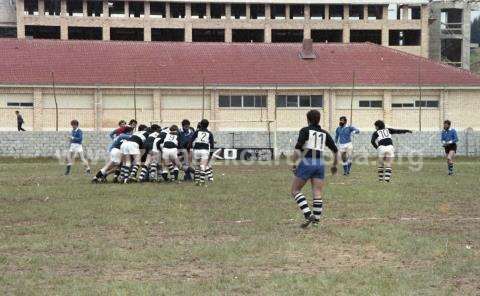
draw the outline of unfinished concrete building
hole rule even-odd
[[[207,42],[264,42],[269,43],[300,42],[305,38],[311,38],[316,42],[371,42],[428,58],[429,46],[428,25],[429,9],[427,0],[384,1],[369,1],[349,0],[335,1],[321,0],[299,1],[290,0],[278,1],[270,0],[192,1],[172,0],[167,2],[154,0],[132,1],[95,0],[16,0],[18,38],[79,39],[104,40],[165,41]]]
[[[435,1],[430,4],[430,23],[429,27],[430,31],[430,49],[429,58],[444,62],[457,67],[461,67],[466,69],[470,69],[470,35],[472,2],[468,1]]]

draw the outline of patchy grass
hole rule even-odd
[[[395,166],[392,184],[379,184],[376,180],[374,165],[357,165],[350,177],[330,176],[324,198],[325,214],[320,227],[303,230],[298,227],[302,217],[289,193],[291,174],[286,166],[218,166],[215,170],[215,183],[207,188],[199,188],[189,184],[135,184],[123,185],[105,184],[93,185],[82,175],[80,166],[74,167],[74,176],[62,177],[64,167],[53,161],[2,160],[0,166],[0,289],[4,294],[27,295],[47,294],[66,295],[159,295],[163,294],[212,295],[218,294],[239,295],[249,294],[272,295],[480,295],[480,234],[479,161],[463,159],[456,164],[457,176],[447,178],[445,163],[439,160],[426,160],[423,171],[412,173],[406,165]]]

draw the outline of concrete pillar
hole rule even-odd
[[[350,26],[345,22],[343,25],[343,35],[342,40],[343,38],[343,43],[349,43],[350,41]]]
[[[290,19],[290,6],[291,5],[287,4],[285,6],[285,19]]]
[[[83,0],[82,5],[83,17],[87,17],[88,16],[87,7],[87,1],[85,0]]]
[[[246,19],[251,19],[251,13],[250,4],[246,3],[245,6],[246,4]]]
[[[17,29],[17,38],[21,39],[25,38],[25,34],[24,15],[24,2],[22,1],[16,1],[16,9]]]
[[[345,5],[343,5],[343,19],[348,20],[349,18],[349,5],[347,4]]]
[[[168,3],[167,1],[165,4],[165,14],[167,19],[171,18],[170,5],[169,1]]]
[[[33,130],[36,131],[41,131],[43,128],[43,103],[42,92],[40,88],[35,88],[33,92],[33,101],[34,105],[33,116]]]
[[[430,28],[429,21],[429,9],[428,5],[422,5],[421,8],[421,55],[424,57],[428,58],[429,56],[429,49],[430,40],[429,26]],[[467,52],[470,52],[469,48]],[[467,22],[470,22],[470,18],[469,21]],[[470,36],[470,34],[467,35]]]
[[[207,19],[211,19],[211,3],[206,3],[206,14],[205,18]]]
[[[102,28],[102,39],[106,41],[109,41],[110,39],[110,27],[106,25],[103,25]]]
[[[129,3],[130,2],[126,1],[124,3],[124,13],[125,17],[128,17],[126,18],[130,17],[129,8]]]
[[[303,33],[303,38],[306,39],[311,39],[311,28],[309,24],[305,24],[304,26]]]
[[[191,22],[187,22],[185,25],[185,42],[192,42],[192,24]]]
[[[382,27],[382,33],[381,31],[382,37],[381,35],[382,41],[382,46],[388,46],[389,44],[389,30],[386,24],[385,23]]]
[[[68,40],[68,25],[66,19],[61,19],[60,22],[60,39],[63,40]]]
[[[363,8],[364,20],[368,20],[368,5],[364,5]]]
[[[462,31],[462,38],[463,36],[462,45],[462,67],[465,69],[470,69],[470,47],[471,25],[470,21],[471,17],[471,8],[469,3],[465,3],[463,7]],[[423,16],[422,19],[423,21]]]
[[[330,103],[331,90],[324,90],[323,99],[324,97],[323,108],[323,113],[321,119],[321,124],[324,129],[328,131],[330,130],[330,123],[332,115],[331,116]]]
[[[44,16],[45,14],[45,5],[44,0],[38,0],[38,12],[39,16]]]
[[[276,97],[276,93],[275,89],[269,89],[267,93],[267,119],[270,120],[275,120],[275,116],[276,100],[275,95]]]
[[[324,15],[325,13],[325,20],[328,20],[330,18],[329,11],[329,4],[325,4],[324,8],[325,7]]]
[[[271,19],[271,8],[270,4],[265,4],[265,19],[267,20]]]
[[[146,1],[145,3],[144,1],[144,18],[146,19],[150,18],[150,2]]]
[[[266,24],[264,30],[264,42],[267,43],[271,43],[272,41],[271,42],[272,36],[272,29],[270,24]]]
[[[438,123],[440,127],[442,126],[443,122],[445,119],[445,99],[447,95],[447,91],[444,89],[440,91],[439,106],[439,123]]]
[[[157,122],[160,122],[162,118],[161,115],[161,92],[159,89],[155,89],[153,92],[153,120]]]
[[[94,127],[96,131],[101,131],[103,127],[103,94],[100,89],[95,89],[94,96],[94,115],[95,113],[94,120]]]
[[[332,131],[333,131],[336,121],[335,115],[336,113],[336,94],[335,90],[330,89],[329,92],[330,94],[328,102],[325,102],[325,108],[326,106],[329,110],[328,109],[329,118],[328,123],[327,130]]]
[[[225,40],[223,40],[227,43],[231,43],[232,41],[232,27],[228,25],[228,26],[225,27]]]
[[[226,3],[225,6],[225,16],[227,20],[231,19],[231,5],[230,3]]]
[[[310,20],[311,16],[310,15],[310,6],[311,5],[307,4],[305,5],[304,6],[304,16],[305,20],[308,20],[306,21]]]
[[[66,1],[67,0],[61,0],[61,8],[60,15],[63,16],[67,16]]]
[[[102,11],[103,9],[103,18],[108,18],[109,16],[109,11],[108,0],[103,0],[102,4],[103,8]],[[106,40],[105,38],[104,40]]]
[[[391,108],[392,100],[392,94],[390,90],[385,90],[383,96],[383,119],[386,125],[389,126],[395,123],[392,122],[393,119],[392,108],[392,106]]]
[[[144,41],[152,41],[151,38],[151,25],[149,23],[145,23],[144,28]]]
[[[191,3],[185,3],[185,18],[187,19],[191,19]]]

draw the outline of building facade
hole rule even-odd
[[[185,117],[195,123],[204,117],[212,121],[212,129],[216,131],[296,131],[305,124],[305,113],[312,108],[322,110],[322,126],[333,131],[340,116],[347,116],[353,124],[363,130],[373,130],[373,122],[381,118],[390,126],[415,130],[431,131],[440,129],[444,119],[451,119],[457,129],[480,129],[478,113],[480,109],[480,77],[469,72],[396,50],[368,43],[360,44],[315,44],[309,49],[314,58],[301,58],[309,47],[307,42],[304,49],[296,44],[172,43],[23,40],[5,39],[0,41],[0,114],[0,130],[11,130],[16,128],[14,110],[20,110],[25,119],[27,129],[41,131],[55,130],[57,104],[59,130],[69,129],[69,120],[78,119],[85,130],[110,130],[121,119],[137,118],[142,123],[178,124]]]
[[[392,1],[350,1],[334,1],[316,0],[305,2],[287,0],[279,2],[270,0],[258,1],[249,0],[224,2],[216,0],[208,1],[117,1],[101,0],[97,1],[83,0],[16,0],[18,37],[62,39],[121,40],[148,41],[225,42],[301,42],[305,38],[311,38],[315,42],[372,42],[422,56],[428,57],[429,47],[429,33],[428,28],[429,10],[428,1],[420,0]]]

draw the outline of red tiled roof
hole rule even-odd
[[[313,60],[303,60],[298,57],[302,44],[282,44],[196,43],[118,42],[0,39],[0,84],[51,84],[51,72],[54,71],[57,84],[76,85],[132,85],[135,80],[138,85],[201,85],[203,76],[207,85],[263,85],[261,84],[338,86],[352,84],[352,74],[355,70],[356,85],[391,86],[418,85],[418,73],[420,69],[422,85],[455,86],[480,86],[480,77],[469,72],[402,52],[369,43],[355,44],[313,44],[317,58]]]

